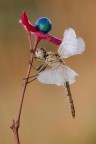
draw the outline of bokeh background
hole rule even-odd
[[[71,86],[71,90],[73,97],[76,110],[76,118],[72,119],[64,91],[63,87],[58,87],[54,85],[45,85],[35,81],[28,86],[25,97],[24,102],[21,118],[21,125],[19,130],[20,136],[21,144],[27,144],[25,143],[34,144],[75,144],[96,144],[96,1],[94,0],[28,0],[30,1],[25,0],[21,1],[17,0],[0,0],[0,144],[15,144],[13,134],[10,128],[9,128],[12,123],[13,118],[15,118],[17,111],[21,93],[22,82],[27,70],[29,57],[30,56],[29,49],[27,34],[23,28],[18,22],[21,16],[22,11],[26,11],[30,21],[34,24],[39,17],[45,16],[51,19],[52,23],[52,29],[50,33],[62,39],[64,30],[69,27],[74,28],[79,36],[83,37],[86,43],[86,51],[81,55],[74,56],[69,58],[65,60],[67,65],[74,69],[79,75],[77,79],[76,83]],[[48,50],[57,51],[58,47],[46,41],[42,41],[39,45],[44,47]],[[35,64],[37,67],[40,64]]]

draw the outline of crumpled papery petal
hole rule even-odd
[[[35,35],[41,39],[44,39],[49,41],[53,43],[53,44],[60,45],[62,41],[62,40],[59,39],[49,34],[44,33],[40,31],[28,21],[28,18],[25,12],[23,12],[22,15],[21,19],[19,21],[20,25],[21,23],[25,29],[26,30],[29,32],[30,32]]]

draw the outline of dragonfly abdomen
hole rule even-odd
[[[69,82],[67,80],[66,83],[64,85],[65,91],[69,105],[70,110],[73,118],[75,118],[75,109],[74,104],[72,98],[72,96],[70,90]]]

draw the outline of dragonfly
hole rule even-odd
[[[47,51],[43,48],[38,48],[35,53],[36,58],[44,61],[37,70],[38,70],[38,74],[37,74],[35,79],[38,79],[38,81],[44,84],[56,84],[58,86],[63,86],[65,90],[66,95],[69,105],[70,110],[73,118],[75,118],[75,109],[73,101],[72,96],[70,89],[70,84],[72,84],[74,83],[76,79],[75,79],[78,75],[77,73],[65,64],[64,58],[67,58],[74,55],[81,54],[85,49],[85,44],[84,40],[80,37],[77,37],[74,29],[70,28],[69,28],[65,30],[63,39],[61,44],[59,45],[58,50],[57,52]],[[44,69],[48,66],[50,66],[50,68]]]

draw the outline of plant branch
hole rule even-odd
[[[26,74],[26,78],[23,82],[22,88],[22,92],[21,95],[18,109],[16,119],[13,119],[13,122],[10,128],[12,129],[15,141],[16,144],[20,144],[19,133],[18,132],[20,125],[20,121],[22,109],[24,99],[26,88],[27,88],[28,80],[29,79],[31,70],[34,57],[34,54],[36,50],[36,48],[40,40],[40,37],[35,36],[35,42],[33,48],[32,47],[31,38],[31,34],[30,32],[28,36],[29,40],[30,50],[31,54],[30,58],[30,62],[28,66],[28,69]]]

